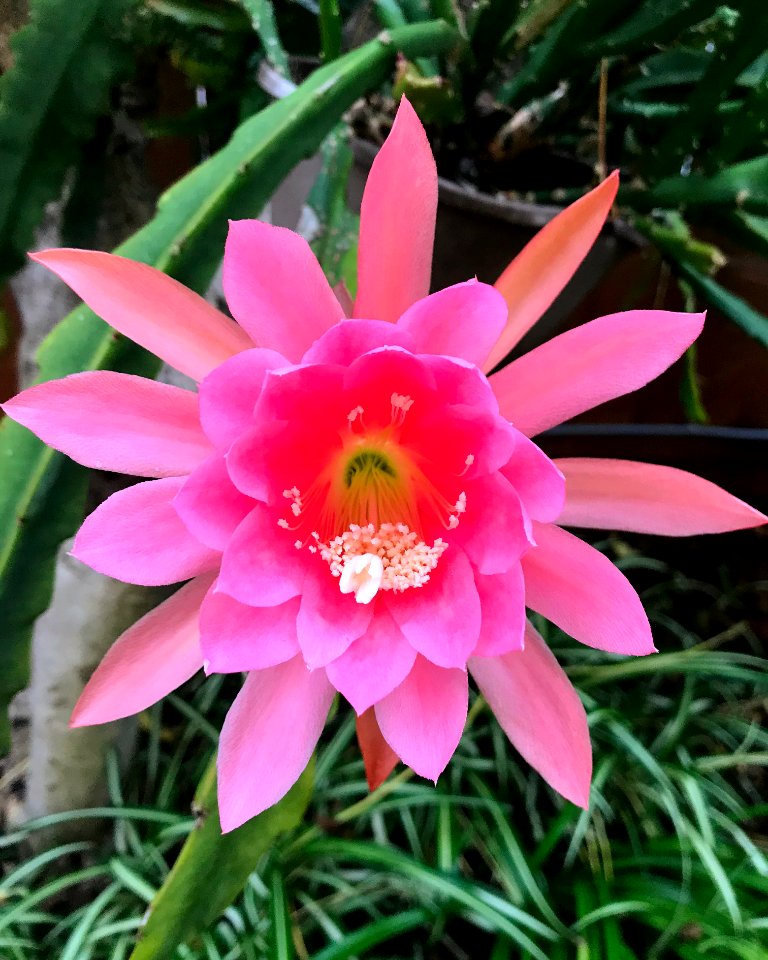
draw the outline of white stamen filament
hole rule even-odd
[[[346,594],[354,592],[357,603],[367,604],[371,602],[377,593],[381,585],[384,573],[384,568],[382,560],[377,554],[367,553],[360,555],[352,556],[346,560],[340,574],[339,586],[341,593]]]

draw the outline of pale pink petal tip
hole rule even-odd
[[[469,668],[482,693],[511,742],[529,764],[559,793],[578,806],[588,809],[592,768],[592,753],[586,713],[576,692],[562,669],[538,633],[527,624],[524,649],[494,659],[472,658]]]
[[[449,761],[460,741],[467,715],[468,691],[467,674],[463,670],[439,668],[419,655],[405,681],[375,706],[376,718],[384,738],[398,756],[419,775],[436,782]]]
[[[199,640],[199,608],[214,579],[214,574],[207,574],[190,582],[139,620],[117,639],[89,680],[72,713],[70,727],[74,728],[113,721],[142,711],[182,684],[201,668],[202,662]]]
[[[324,725],[335,692],[322,671],[309,672],[300,656],[278,666],[250,673],[227,715],[221,733],[218,760],[218,792],[220,819],[223,833],[229,832],[278,802],[294,784],[308,764]]]
[[[567,486],[566,503],[559,522],[566,525],[600,529],[612,529],[673,536],[685,536],[719,533],[761,526],[768,521],[764,514],[707,480],[677,468],[631,461],[587,458],[570,458],[556,461],[566,478]]]
[[[611,653],[640,656],[656,652],[648,619],[637,593],[626,578],[605,555],[573,535],[553,525],[535,524],[534,530],[538,545],[525,554],[522,560],[526,593],[526,605],[551,621],[581,643]]]

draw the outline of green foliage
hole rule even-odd
[[[0,283],[22,263],[46,203],[59,195],[66,171],[79,160],[81,146],[93,135],[97,118],[109,112],[111,91],[117,79],[126,74],[132,65],[119,34],[122,19],[134,0],[31,0],[30,9],[31,22],[12,39],[13,67],[0,78]]]
[[[353,161],[353,154],[349,142],[349,132],[343,125],[336,128],[328,137],[321,148],[322,168],[310,192],[307,203],[315,218],[311,239],[311,246],[330,283],[334,285],[346,279],[345,268],[350,252],[356,254],[359,229],[359,216],[352,213],[347,204],[346,192],[349,174]],[[346,284],[350,290],[356,289],[356,279],[352,285]]]
[[[316,71],[296,92],[243,123],[229,144],[173,186],[161,199],[155,219],[117,249],[119,254],[159,267],[199,292],[205,291],[222,256],[228,217],[255,216],[286,174],[299,160],[315,151],[347,107],[363,93],[378,86],[389,72],[399,48],[411,53],[455,43],[455,35],[444,24],[414,25],[368,44]],[[28,674],[28,651],[33,621],[49,604],[55,550],[61,539],[73,533],[80,517],[86,474],[34,438],[28,431],[7,419],[0,423],[0,462],[6,465],[0,478],[0,606],[10,611],[0,650],[0,717],[4,718],[8,699],[25,685]],[[44,342],[39,354],[40,380],[57,378],[73,372],[105,368],[140,374],[152,373],[154,361],[126,341],[83,306],[64,319]],[[4,719],[0,720],[0,751],[8,748],[8,727]]]

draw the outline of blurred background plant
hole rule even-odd
[[[611,239],[628,245],[600,288],[580,289],[567,310],[571,323],[633,305],[708,304],[737,324],[710,352],[721,367],[736,343],[735,373],[749,400],[731,415],[714,409],[731,391],[692,353],[677,373],[687,420],[760,424],[768,341],[764,258],[768,241],[768,71],[763,4],[750,0],[727,5],[708,0],[479,0],[282,0],[33,0],[12,5],[0,43],[0,287],[53,221],[54,243],[110,248],[155,265],[205,293],[218,267],[228,217],[259,216],[298,161],[314,154],[313,184],[299,221],[331,279],[353,285],[356,217],[348,202],[348,179],[362,156],[349,135],[382,141],[399,95],[406,92],[427,126],[442,177],[474,200],[490,196],[504,232],[520,221],[529,232],[617,166],[623,175]],[[309,812],[299,826],[310,791],[301,786],[275,815],[221,842],[210,797],[209,758],[236,679],[196,681],[142,716],[138,751],[125,772],[108,758],[109,804],[8,827],[1,847],[0,957],[99,960],[386,957],[597,958],[768,958],[765,763],[766,584],[760,584],[758,533],[673,548],[642,538],[605,543],[640,587],[651,612],[661,656],[626,664],[578,647],[550,631],[548,638],[582,692],[590,716],[598,763],[590,815],[559,801],[518,761],[479,700],[457,758],[436,791],[400,773],[369,799],[349,717],[338,715],[320,745]],[[32,626],[50,600],[57,549],[103,492],[103,481],[48,450],[16,424],[0,423],[0,742],[11,743],[4,707],[28,681]],[[51,332],[37,355],[40,380],[98,367],[154,375],[156,366],[81,306]],[[37,316],[17,277],[5,291],[0,392],[15,392],[18,337]],[[752,467],[716,448],[702,472],[714,479],[727,463],[733,489],[765,500],[759,436],[748,437]],[[0,772],[0,795],[7,801],[24,792],[23,760]],[[51,840],[70,824],[81,824],[101,840]],[[490,267],[476,258],[460,264],[461,279]],[[621,455],[614,435],[589,453]],[[155,915],[132,954],[149,902]],[[724,262],[752,256],[740,274]],[[227,862],[227,884],[212,865]],[[437,246],[459,242],[449,229]],[[198,781],[196,820],[188,814]],[[674,405],[663,395],[661,420]]]

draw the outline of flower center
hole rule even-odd
[[[423,535],[424,519],[437,519],[446,530],[456,528],[467,501],[462,492],[454,504],[440,493],[415,462],[412,454],[398,443],[400,428],[413,403],[410,397],[394,393],[391,398],[392,422],[384,428],[366,430],[364,409],[358,405],[350,413],[341,449],[304,495],[296,486],[282,493],[289,502],[292,519],[281,518],[277,523],[287,530],[304,531],[304,537],[295,541],[297,549],[305,547],[325,560],[343,593],[354,593],[358,603],[369,603],[380,589],[398,591],[425,585],[449,543],[438,537],[430,546]]]

